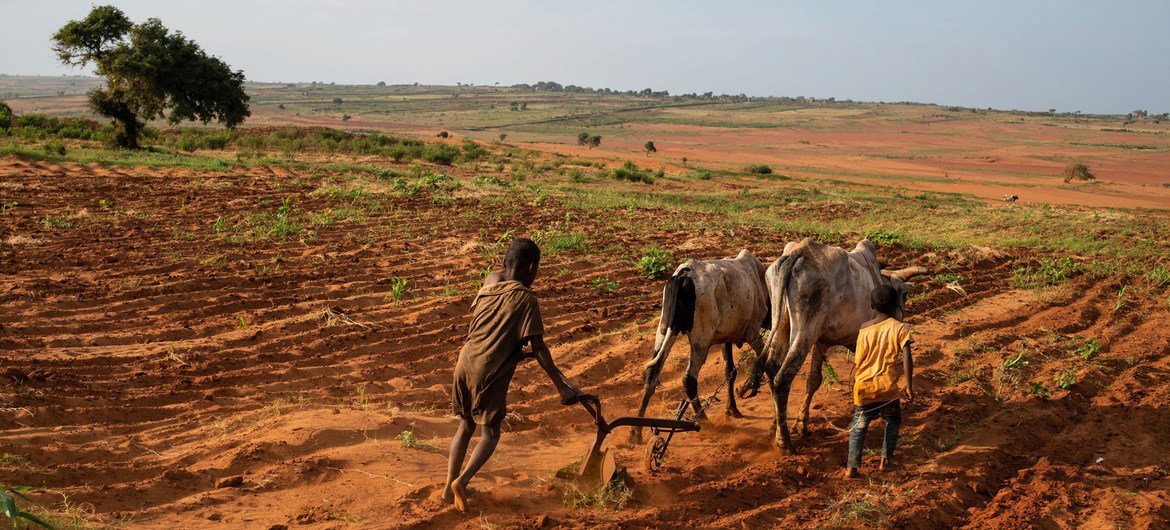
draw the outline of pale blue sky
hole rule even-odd
[[[864,2],[696,1],[528,1],[244,0],[202,0],[198,1],[114,0],[134,21],[156,16],[257,81],[332,81],[340,83],[513,83],[545,80],[596,87],[764,95],[810,96],[873,101],[915,101],[981,107],[1119,113],[1141,108],[1158,113],[1170,111],[1170,1],[1085,2],[1081,1]],[[4,30],[0,35],[0,74],[78,73],[56,64],[48,39],[61,24],[87,14],[92,0],[0,1]]]

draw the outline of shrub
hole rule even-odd
[[[465,140],[462,144],[462,158],[469,161],[479,160],[488,154],[486,150],[477,143],[471,140]]]
[[[42,147],[45,153],[51,155],[64,156],[66,153],[66,147],[63,141],[56,139],[45,141]]]
[[[640,182],[648,184],[653,184],[655,174],[660,178],[665,175],[661,169],[656,173],[649,169],[641,169],[631,162],[627,160],[621,167],[613,169],[610,173],[613,178],[633,182]]]
[[[332,99],[332,103],[335,105],[342,105],[343,103],[343,99],[339,97],[336,97]]]
[[[744,171],[748,173],[764,175],[772,174],[773,172],[772,168],[765,164],[754,164],[752,165],[745,166]]]
[[[639,273],[651,279],[657,279],[663,277],[669,269],[672,259],[669,253],[657,248],[652,247],[646,250],[645,255],[636,263],[636,267]]]
[[[433,144],[423,149],[421,154],[423,159],[428,162],[444,165],[451,165],[460,152],[459,148],[445,144]]]
[[[0,102],[0,129],[8,129],[11,127],[13,119],[13,113],[11,109],[7,104]]]
[[[1011,282],[1014,287],[1021,289],[1034,289],[1044,287],[1060,285],[1079,274],[1082,269],[1081,265],[1067,257],[1058,259],[1043,258],[1033,267],[1019,267],[1013,270]]]
[[[1091,172],[1086,164],[1082,163],[1078,163],[1068,166],[1063,173],[1063,181],[1066,183],[1076,180],[1090,181],[1096,178]]]

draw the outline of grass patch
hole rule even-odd
[[[396,438],[404,448],[411,449],[416,449],[433,453],[442,453],[441,449],[433,444],[418,439],[417,435],[411,430],[403,430]]]
[[[1036,289],[1046,287],[1062,285],[1070,279],[1080,274],[1083,266],[1067,257],[1054,259],[1050,258],[1041,258],[1036,265],[1028,267],[1018,267],[1013,270],[1011,281],[1012,286],[1018,289]]]
[[[641,275],[651,279],[658,279],[664,277],[669,269],[672,262],[672,258],[670,254],[665,251],[655,247],[646,248],[644,255],[636,262],[635,267],[639,273]]]

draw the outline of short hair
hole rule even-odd
[[[504,265],[506,270],[520,270],[532,264],[539,263],[541,255],[541,251],[534,241],[528,238],[519,237],[512,240],[504,257]]]
[[[897,311],[898,305],[898,294],[896,289],[887,285],[881,285],[872,290],[870,296],[871,307],[880,312],[887,315],[892,315]]]

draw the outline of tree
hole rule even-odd
[[[645,149],[648,157],[650,153],[655,153],[657,150],[655,145],[653,141],[647,141],[644,146],[644,150]]]
[[[682,157],[681,161],[683,166],[683,167],[687,167],[688,160],[687,157]]]
[[[577,145],[582,146],[587,145],[590,139],[590,136],[588,132],[582,132],[577,135]]]
[[[590,137],[588,141],[589,147],[591,149],[599,146],[601,142],[601,136],[595,135]]]
[[[332,104],[337,105],[342,105],[343,103],[343,99],[339,97],[336,97],[332,99]]]
[[[377,84],[378,87],[384,87],[386,86],[386,82],[384,81],[379,81]]]
[[[506,132],[500,132],[498,136],[500,142],[504,142],[508,136]]]
[[[527,110],[528,108],[528,103],[526,102],[522,102],[520,105],[520,110]]]
[[[1096,178],[1087,165],[1083,163],[1076,163],[1066,167],[1063,173],[1063,180],[1066,184],[1074,180],[1081,180],[1088,181],[1093,180]]]
[[[232,129],[250,116],[249,97],[243,89],[244,75],[242,71],[234,71],[220,59],[207,55],[198,44],[185,38],[181,32],[171,32],[153,17],[140,24],[134,24],[115,6],[96,6],[84,19],[67,22],[52,36],[53,48],[62,64],[81,68],[92,62],[98,75],[107,78],[106,86],[90,92],[89,103],[94,111],[113,120],[116,128],[115,142],[121,147],[138,148],[141,131],[146,121],[163,118],[174,124],[187,120],[198,120],[205,124],[214,120]]]
[[[10,129],[14,117],[11,108],[4,102],[0,101],[0,130],[6,129]]]

